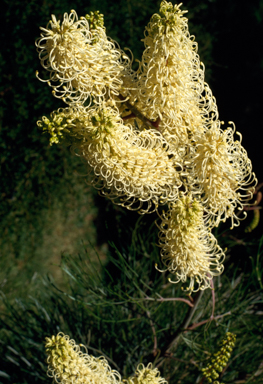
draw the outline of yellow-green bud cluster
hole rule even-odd
[[[91,117],[91,122],[93,126],[96,130],[101,132],[104,131],[107,133],[110,133],[114,127],[114,123],[112,118],[104,109],[100,110],[95,114]]]
[[[49,140],[51,145],[54,143],[56,144],[60,142],[60,141],[63,137],[63,133],[64,131],[68,131],[68,123],[63,113],[61,114],[56,114],[53,119],[49,119],[45,116],[42,117],[42,120],[38,121],[37,124],[39,127],[43,129],[43,132],[48,132],[51,136]]]
[[[37,125],[42,129],[44,133],[46,132],[50,134],[49,144],[58,143],[65,139],[75,143],[79,141],[87,141],[88,137],[93,139],[102,134],[110,134],[114,127],[114,123],[111,116],[108,115],[106,111],[102,109],[97,111],[95,114],[90,116],[84,113],[79,113],[82,109],[79,110],[75,108],[66,108],[53,111],[50,115],[50,119],[43,115],[42,120],[37,121]],[[92,129],[87,130],[86,125],[91,123]]]
[[[161,5],[160,6],[159,14],[154,14],[151,19],[152,26],[152,30],[151,31],[152,37],[157,34],[160,35],[168,33],[177,25],[179,20],[186,11],[184,11],[180,10],[180,8],[181,4],[173,6],[171,2],[162,1]]]
[[[42,120],[37,121],[37,125],[42,129],[44,133],[46,132],[50,134],[50,145],[60,143],[63,139],[64,143],[66,139],[70,143],[74,141],[83,140],[83,132],[81,134],[80,131],[83,131],[83,123],[81,116],[76,116],[74,109],[68,108],[60,109],[51,113],[49,119],[45,116],[42,117]]]
[[[160,372],[157,368],[153,368],[151,363],[149,363],[146,368],[143,364],[139,364],[139,365],[136,370],[135,375],[136,376],[129,377],[127,381],[125,380],[124,379],[123,383],[128,384],[167,384],[166,380],[160,376]]]
[[[219,345],[221,346],[220,350],[212,355],[206,367],[202,369],[203,374],[206,379],[207,379],[208,383],[219,384],[219,381],[215,380],[218,379],[221,372],[223,371],[227,364],[234,346],[235,346],[236,337],[233,333],[227,332],[225,338],[221,341]]]
[[[46,348],[46,352],[49,357],[50,364],[54,367],[60,365],[62,369],[66,368],[70,360],[75,358],[77,354],[69,343],[69,341],[62,336],[64,335],[59,334],[56,336],[53,335],[51,338],[46,337],[46,342],[45,346]]]
[[[203,210],[201,204],[194,199],[193,200],[191,195],[186,196],[182,193],[180,193],[180,199],[174,207],[173,213],[173,217],[176,223],[176,226],[180,226],[182,231],[188,231],[190,227],[194,227],[196,226],[196,222],[199,221],[203,214]]]
[[[106,28],[104,26],[104,15],[102,14],[98,11],[93,12],[91,11],[90,13],[85,15],[85,18],[88,20],[89,24],[90,30],[95,29],[99,28],[98,27],[102,28]]]

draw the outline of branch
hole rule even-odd
[[[181,329],[182,330],[186,330],[188,327],[192,319],[198,305],[204,292],[205,291],[199,291],[196,295],[194,301],[194,303],[191,309],[190,308],[182,324]],[[177,336],[176,334],[176,336],[168,346],[165,352],[168,353],[169,353],[172,348],[176,347],[176,346],[178,343],[182,332],[180,330]]]
[[[126,106],[131,112],[131,114],[127,116],[125,116],[124,120],[136,117],[142,121],[144,125],[151,129],[154,128],[158,130],[159,124],[161,120],[158,116],[158,118],[155,122],[148,119],[134,106],[131,104],[130,104],[128,100],[120,94],[117,97],[121,100],[123,101]]]
[[[154,337],[154,343],[153,352],[153,356],[156,356],[157,354],[157,337],[155,328],[153,322],[151,318],[150,313],[149,311],[146,311],[146,313],[150,321],[150,323]]]
[[[138,301],[151,301],[162,302],[175,301],[179,301],[184,302],[190,306],[191,307],[193,307],[195,305],[188,300],[183,298],[166,298],[160,297],[159,299],[155,298],[153,298],[146,296],[148,297],[146,297],[142,299],[140,298],[136,299],[136,298],[133,300]]]
[[[214,319],[215,305],[215,293],[213,279],[211,279],[211,285],[212,301],[212,310],[211,319]]]
[[[231,314],[231,311],[227,312],[226,313],[222,315],[214,316],[215,308],[215,295],[213,279],[211,280],[211,284],[212,302],[212,313],[209,319],[201,321],[201,322],[194,324],[186,329],[188,330],[192,330],[204,324],[205,324],[210,321],[219,319],[220,318]]]
[[[181,337],[181,335],[188,327],[191,321],[199,303],[204,292],[205,291],[199,291],[196,295],[194,299],[194,303],[190,306],[193,308],[189,309],[184,320],[183,320],[182,324],[172,337],[172,341],[169,341],[166,345],[162,350],[161,355],[162,356],[159,362],[156,366],[158,368],[162,365],[165,359],[166,356],[170,354],[172,348],[173,350],[177,345]]]
[[[227,315],[231,315],[231,311],[229,311],[224,314],[215,316],[216,317],[212,316],[214,317],[211,316],[209,319],[201,321],[202,322],[196,323],[187,328],[186,331],[195,329],[196,328],[204,324],[205,324],[210,321],[215,320],[216,320],[223,317]]]

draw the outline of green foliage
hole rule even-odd
[[[2,371],[9,376],[12,383],[50,382],[45,376],[44,338],[61,331],[88,347],[89,353],[98,356],[104,354],[113,368],[119,370],[123,377],[128,376],[134,371],[139,362],[146,364],[151,361],[158,365],[170,384],[194,382],[201,379],[201,368],[205,367],[211,354],[216,352],[218,342],[228,331],[236,334],[237,341],[226,370],[223,374],[223,382],[233,382],[244,377],[248,379],[256,372],[261,361],[262,329],[262,311],[263,297],[247,254],[242,254],[246,260],[241,267],[232,263],[233,259],[229,254],[226,272],[220,277],[214,279],[215,291],[215,305],[214,320],[210,319],[213,310],[210,289],[204,292],[191,318],[191,301],[187,295],[182,296],[180,284],[169,284],[167,273],[160,274],[154,267],[154,261],[160,263],[156,245],[157,239],[157,227],[149,225],[147,217],[140,217],[133,232],[129,226],[123,227],[118,219],[118,224],[121,229],[122,247],[118,249],[112,242],[107,260],[99,258],[100,268],[89,250],[85,250],[78,255],[62,254],[61,267],[68,280],[63,290],[54,287],[56,283],[50,280],[36,278],[31,283],[29,295],[23,299],[11,300],[3,296],[2,301],[1,339]],[[169,343],[177,341],[171,355],[167,353]],[[111,237],[111,231],[106,229],[105,236]],[[187,317],[191,321],[186,327]],[[182,297],[185,301],[176,301]]]

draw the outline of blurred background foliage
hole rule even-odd
[[[161,348],[186,313],[186,303],[164,303],[158,308],[155,302],[147,307],[132,301],[122,306],[112,306],[112,316],[121,319],[131,315],[140,320],[122,322],[121,331],[117,323],[103,324],[104,317],[111,316],[107,306],[99,305],[94,307],[83,303],[100,301],[99,292],[92,291],[90,276],[80,270],[90,257],[95,269],[102,270],[101,293],[103,300],[114,300],[114,294],[125,286],[129,295],[139,298],[133,280],[124,285],[120,266],[115,265],[113,255],[118,255],[109,244],[114,244],[123,260],[134,263],[133,268],[143,281],[153,282],[152,293],[165,291],[165,295],[179,296],[180,287],[162,288],[167,280],[155,272],[153,262],[149,260],[149,254],[158,261],[158,249],[154,246],[157,229],[150,226],[155,217],[150,216],[139,219],[140,231],[150,235],[135,246],[133,229],[138,221],[138,215],[116,207],[96,194],[85,182],[85,165],[66,148],[49,145],[48,138],[37,129],[36,121],[64,104],[52,96],[49,87],[35,79],[35,70],[41,70],[34,43],[40,32],[38,26],[46,26],[51,14],[61,17],[74,8],[80,16],[99,9],[104,15],[107,34],[123,47],[131,48],[135,58],[140,59],[143,48],[143,31],[152,14],[158,11],[160,1],[144,0],[101,1],[93,0],[53,0],[3,0],[1,5],[0,102],[0,162],[1,166],[0,209],[0,286],[3,296],[0,306],[2,326],[0,348],[4,357],[0,366],[0,381],[17,383],[49,382],[45,376],[45,361],[42,342],[44,337],[61,330],[76,338],[76,342],[87,343],[105,353],[118,364],[124,374],[130,374],[139,357],[151,355],[152,332],[147,312],[156,317]],[[206,78],[217,100],[221,120],[236,122],[237,130],[243,134],[243,145],[247,150],[258,178],[262,182],[261,161],[261,97],[263,82],[263,56],[261,46],[263,31],[263,1],[259,0],[241,5],[239,1],[206,0],[202,1],[186,0],[181,8],[188,10],[190,33],[196,36],[200,56],[206,67]],[[217,232],[221,245],[229,248],[226,271],[218,283],[217,307],[220,314],[235,308],[234,313],[219,327],[214,324],[200,332],[187,333],[185,341],[179,348],[176,361],[169,360],[170,382],[195,382],[184,376],[184,372],[192,372],[196,381],[198,367],[190,362],[197,353],[199,359],[205,359],[205,351],[211,351],[227,329],[237,334],[239,345],[226,382],[260,382],[258,376],[252,377],[260,363],[260,331],[262,333],[262,274],[261,249],[258,244],[262,234],[262,221],[252,234],[244,234],[244,228],[254,216],[250,211],[248,221],[232,232],[221,226]],[[210,293],[205,292],[198,315],[201,319],[208,318]],[[48,273],[52,276],[49,281],[41,277]],[[68,293],[62,295],[53,285]],[[142,255],[146,255],[145,264],[140,261]],[[251,363],[253,351],[255,363]]]
[[[263,236],[259,245],[247,238],[243,240],[242,258],[235,258],[235,246],[228,251],[225,266],[225,273],[220,277],[214,279],[215,295],[215,305],[214,320],[210,320],[213,309],[213,302],[211,289],[194,295],[192,301],[181,289],[181,284],[168,284],[168,275],[159,273],[154,267],[154,262],[159,263],[156,228],[143,217],[138,219],[133,229],[127,225],[122,232],[123,245],[118,248],[110,241],[107,261],[98,269],[97,259],[85,247],[76,256],[63,253],[61,261],[61,269],[65,277],[64,289],[56,288],[56,282],[52,277],[44,278],[39,275],[35,275],[24,297],[18,296],[13,300],[2,294],[2,315],[0,319],[0,335],[1,361],[0,380],[4,383],[50,383],[50,379],[45,375],[46,370],[44,346],[44,338],[61,331],[88,347],[89,353],[98,356],[104,355],[108,360],[111,367],[118,370],[124,379],[134,371],[139,363],[155,362],[170,384],[185,383],[201,383],[202,377],[201,368],[205,367],[211,353],[216,352],[220,341],[228,331],[236,334],[238,340],[223,376],[224,383],[262,383],[263,301],[263,293],[260,287],[262,268]],[[166,353],[168,346],[174,340],[175,348],[172,355]],[[250,250],[254,256],[256,265],[252,268],[252,261],[249,257]],[[191,305],[196,303],[193,314]],[[175,300],[182,297],[186,302]],[[110,229],[105,234],[110,237]]]

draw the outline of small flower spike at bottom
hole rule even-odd
[[[67,384],[116,384],[121,382],[120,374],[116,371],[111,369],[108,363],[104,357],[96,358],[86,353],[81,352],[80,346],[76,345],[75,341],[70,339],[69,336],[65,336],[62,332],[57,335],[50,338],[46,338],[46,342],[45,346],[46,348],[48,368],[47,375],[52,378],[53,378],[56,383]]]
[[[220,350],[212,355],[207,364],[205,368],[202,369],[203,375],[207,380],[208,383],[220,384],[218,380],[221,372],[223,371],[227,364],[234,346],[235,346],[236,337],[233,333],[227,332],[225,337],[220,343]]]

